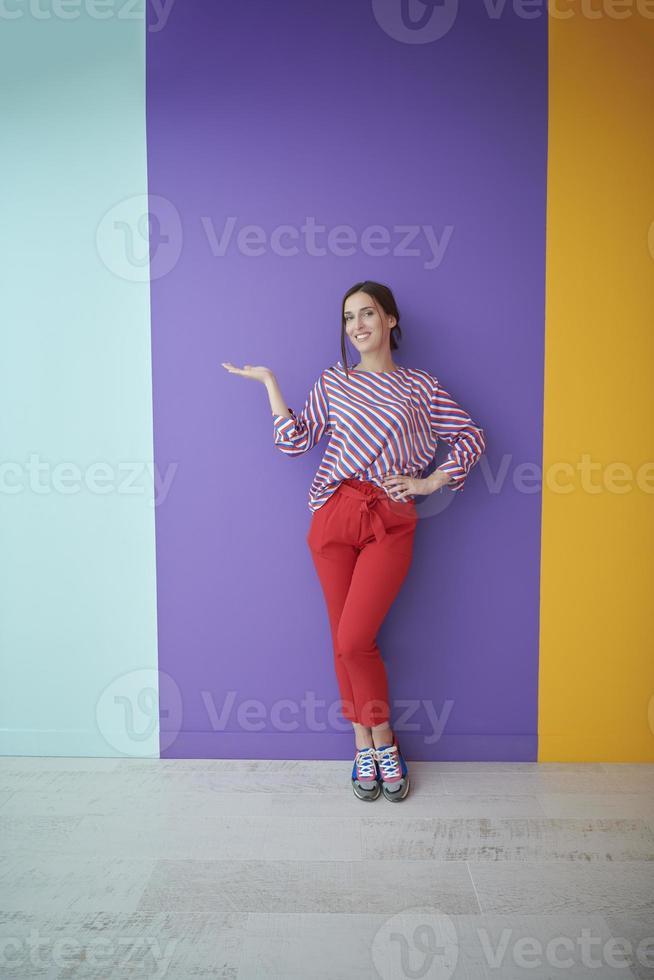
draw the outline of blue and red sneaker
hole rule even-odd
[[[352,771],[352,788],[357,798],[364,800],[376,800],[381,792],[378,770],[376,760],[376,750],[372,747],[357,750]]]
[[[393,744],[384,745],[377,748],[375,754],[381,778],[381,789],[386,799],[395,802],[404,800],[408,794],[410,786],[410,781],[407,764],[401,752],[395,734],[393,734]]]

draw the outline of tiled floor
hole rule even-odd
[[[15,758],[0,758],[0,979],[33,978],[135,978],[266,980],[450,980],[557,978],[654,978],[654,764],[411,763],[412,793],[402,804],[358,801],[351,792],[349,762]]]

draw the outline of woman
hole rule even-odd
[[[246,365],[241,369],[223,361],[225,369],[266,384],[272,411],[275,446],[291,457],[310,450],[325,434],[331,437],[309,492],[309,508],[313,514],[306,540],[324,593],[329,618],[343,715],[353,723],[356,750],[351,780],[354,793],[361,800],[375,800],[381,793],[393,803],[407,798],[410,782],[408,768],[391,727],[387,675],[375,637],[410,568],[417,517],[414,496],[430,494],[446,485],[460,492],[468,473],[485,450],[485,434],[432,375],[423,369],[402,367],[393,361],[392,352],[398,348],[400,313],[390,288],[369,280],[355,284],[343,297],[341,325],[341,361],[320,373],[299,416],[287,406],[271,369]],[[426,477],[420,476],[433,459],[439,437],[452,446],[445,462]],[[350,370],[346,356],[346,335],[361,358]]]

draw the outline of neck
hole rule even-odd
[[[396,370],[398,366],[393,362],[390,351],[384,354],[362,356],[360,362],[356,367],[357,370],[379,373],[387,373]]]

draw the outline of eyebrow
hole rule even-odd
[[[371,306],[367,306],[360,308],[360,311],[368,310],[368,309],[372,310],[374,308]],[[354,312],[350,310],[346,310],[345,313],[345,315],[352,312]]]

